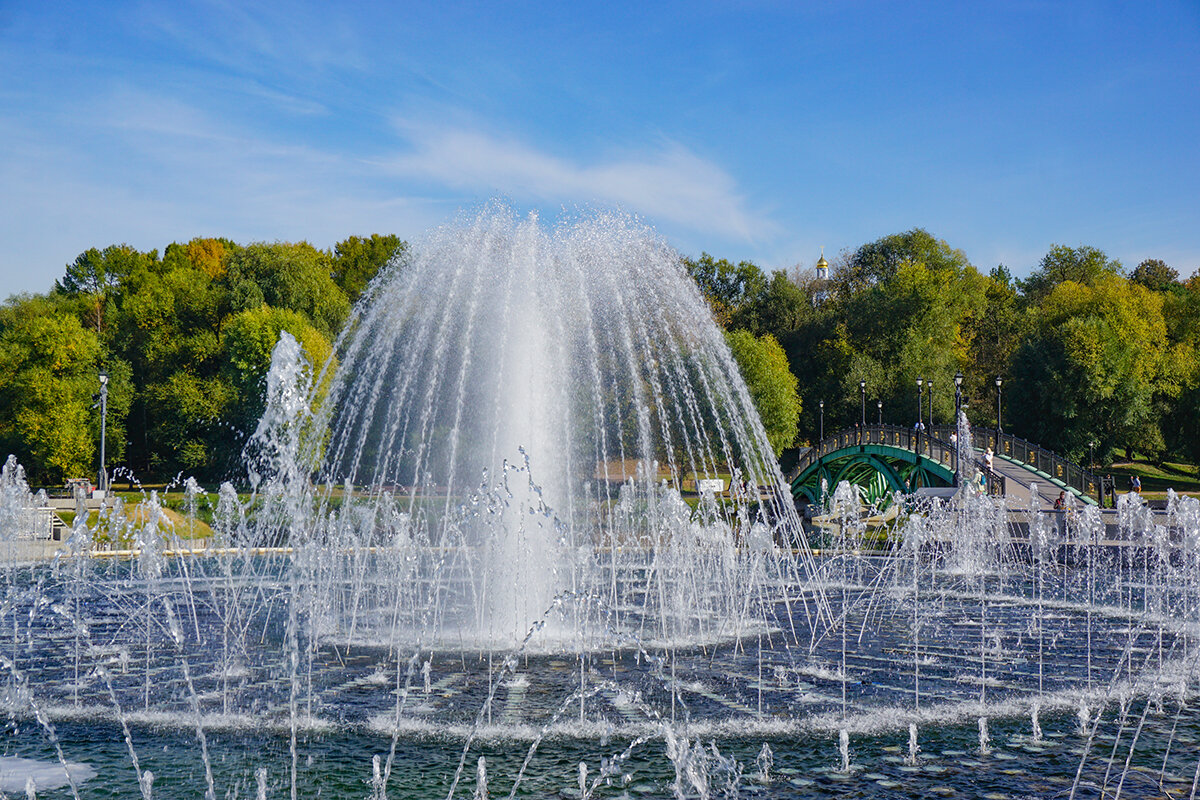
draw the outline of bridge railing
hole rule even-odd
[[[1099,501],[1102,507],[1105,503],[1103,483],[1098,476],[1076,463],[1054,452],[1016,436],[986,429],[972,431],[973,446],[980,449],[991,447],[996,456],[1026,465],[1057,482]],[[939,428],[937,430],[951,430]]]
[[[848,447],[871,444],[888,445],[912,451],[943,464],[953,471],[957,471],[957,449],[950,439],[958,433],[952,426],[937,426],[925,431],[894,425],[869,425],[841,430],[801,456],[791,477],[797,476],[825,455]],[[972,446],[980,450],[991,447],[996,456],[1026,465],[1041,474],[1094,499],[1105,505],[1104,489],[1101,480],[1092,472],[1054,452],[1016,436],[986,429],[972,430]],[[1003,492],[1000,476],[988,474],[989,491],[994,487]]]
[[[800,474],[814,463],[830,453],[849,447],[863,445],[884,445],[910,450],[940,463],[952,470],[957,470],[957,449],[949,440],[949,432],[943,440],[938,432],[920,431],[901,426],[876,424],[842,430],[826,439],[802,455],[792,473],[792,478]]]

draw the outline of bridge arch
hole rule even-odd
[[[791,484],[795,500],[807,499],[811,503],[822,502],[822,485],[829,489],[844,480],[858,487],[867,502],[879,502],[897,491],[908,493],[925,486],[948,486],[953,484],[955,455],[951,446],[929,436],[893,426],[871,426],[864,429],[853,429],[836,434],[823,442],[816,457],[803,461]]]
[[[872,425],[839,431],[803,455],[790,480],[793,497],[797,502],[822,503],[822,485],[827,491],[844,479],[857,487],[868,502],[884,501],[895,491],[910,493],[923,487],[952,486],[957,470],[957,445],[950,441],[956,434],[954,428],[946,427],[923,432],[892,425]],[[1071,492],[1085,502],[1094,504],[1105,499],[1105,484],[1088,471],[1052,452],[1013,436],[985,429],[972,434],[973,451],[994,448],[997,464],[1004,463],[1035,480]],[[1004,493],[1005,478],[989,471],[988,490],[999,495]]]

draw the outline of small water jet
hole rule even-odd
[[[769,744],[764,742],[760,751],[756,759],[756,765],[758,770],[756,778],[758,782],[765,785],[771,783],[771,771],[774,761],[774,754]]]
[[[991,738],[989,732],[988,719],[985,717],[978,717],[978,753],[985,756],[991,754]]]
[[[476,784],[473,796],[474,800],[488,800],[488,792],[486,760],[484,756],[480,756],[477,763],[477,767]]]
[[[908,753],[906,761],[910,766],[916,766],[918,763],[918,759],[921,748],[918,743],[918,732],[916,723],[910,723],[908,731],[909,736],[908,743]]]

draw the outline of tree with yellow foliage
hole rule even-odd
[[[1093,440],[1097,442],[1096,454],[1105,458],[1115,450],[1136,448],[1150,455],[1162,450],[1163,440],[1156,423],[1153,401],[1164,372],[1164,358],[1167,352],[1167,332],[1161,296],[1114,273],[1093,275],[1091,285],[1070,280],[1058,282],[1032,311],[1032,328],[1016,353],[1012,369],[1015,387],[1007,395],[1013,425],[1023,436],[1080,460]]]

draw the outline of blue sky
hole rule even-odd
[[[349,235],[388,231],[409,239],[496,196],[546,219],[592,207],[625,209],[650,223],[681,252],[751,260],[770,268],[787,268],[919,225],[960,248],[984,271],[1003,263],[1025,276],[1053,243],[1099,247],[1131,268],[1144,258],[1159,257],[1186,275],[1200,266],[1200,8],[1197,2],[1069,2],[923,3],[846,0],[842,2],[504,3],[0,2],[0,294],[48,290],[67,262],[88,247],[125,242],[145,250],[212,234],[243,242],[306,239],[324,248]]]

